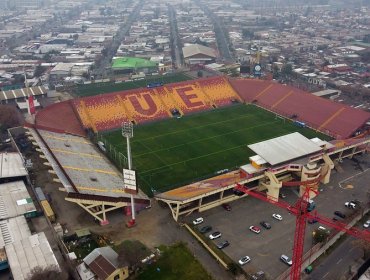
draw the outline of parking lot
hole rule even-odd
[[[210,225],[214,229],[206,235],[219,230],[222,234],[221,238],[214,240],[216,244],[227,239],[231,245],[222,250],[236,262],[242,257],[247,255],[251,258],[251,262],[243,266],[244,270],[253,271],[263,270],[270,278],[275,278],[287,269],[288,265],[280,261],[281,254],[285,254],[291,258],[294,237],[295,223],[295,217],[286,210],[265,202],[250,197],[246,197],[231,203],[232,211],[226,211],[221,206],[202,213],[195,213],[188,217],[189,221],[198,217],[203,217],[204,221],[199,227]],[[341,166],[342,170],[338,172],[333,170],[330,184],[320,187],[320,195],[314,199],[318,213],[332,219],[334,211],[338,210],[348,215],[352,211],[343,205],[347,201],[357,199],[366,204],[368,199],[367,193],[369,189],[368,183],[370,178],[369,163],[369,155],[356,157],[360,163],[350,160],[344,160]],[[307,224],[305,240],[305,252],[313,245],[312,231],[317,228],[320,224]],[[295,188],[287,188],[281,190],[287,196],[283,200],[293,205],[299,196]],[[258,235],[248,229],[252,224],[262,229]],[[260,225],[260,221],[266,221],[272,225],[271,229],[267,230]],[[281,222],[272,217],[272,213],[279,213],[283,218]]]

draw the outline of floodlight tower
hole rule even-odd
[[[133,138],[133,124],[130,122],[124,122],[122,126],[122,136],[126,138],[127,144],[127,149],[128,169],[132,171],[132,159],[130,143],[130,138]],[[132,218],[126,226],[131,227],[135,225],[135,210],[133,193],[131,192],[130,191],[131,205],[131,210]],[[125,179],[125,174],[124,177]],[[136,181],[135,184],[136,186]]]

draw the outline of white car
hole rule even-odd
[[[271,215],[273,216],[272,217],[280,221],[283,219],[281,215],[275,213]]]
[[[251,261],[250,257],[249,256],[245,256],[241,258],[238,262],[240,265],[244,265]]]
[[[213,232],[213,233],[209,235],[209,237],[211,240],[216,239],[221,237],[221,233],[217,231],[215,232]]]
[[[198,218],[193,221],[193,225],[197,225],[203,223],[204,219],[201,217]]]
[[[356,204],[352,202],[345,202],[345,205],[347,208],[354,209],[356,208]]]
[[[369,228],[370,226],[370,220],[367,220],[363,225],[364,228]]]
[[[285,255],[281,255],[280,259],[285,263],[290,266],[292,265],[292,261],[289,257]]]

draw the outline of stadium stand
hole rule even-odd
[[[90,97],[83,100],[85,104],[85,109],[90,117],[95,126],[97,131],[110,129],[115,128],[121,126],[122,122],[128,120],[119,101],[115,95],[109,94],[102,97]]]
[[[296,116],[297,120],[302,121],[313,128],[321,131],[332,136],[337,139],[342,139],[351,137],[354,133],[370,119],[370,113],[350,107],[346,105],[338,103],[312,95],[303,91],[292,87],[271,82],[249,79],[242,80],[229,80],[232,86],[246,102],[252,102],[276,113],[287,117]]]
[[[187,82],[183,82],[172,84],[166,85],[166,89],[167,89],[170,95],[174,97],[176,103],[184,113],[192,113],[212,108],[209,101],[203,99],[204,95],[201,90],[197,87],[195,83],[186,81]]]
[[[194,183],[162,193],[158,194],[157,197],[166,199],[182,201],[191,198],[204,194],[214,191],[220,188],[228,186],[234,183],[236,183],[240,180],[240,176],[239,171],[235,171],[224,174],[210,178]]]
[[[343,139],[351,137],[370,119],[370,113],[312,95],[299,89],[269,81],[249,79],[227,79],[223,77],[212,77],[197,80],[175,83],[153,88],[143,88],[78,99],[54,104],[39,112],[36,117],[36,124],[41,128],[65,132],[78,135],[85,135],[83,128],[92,128],[95,132],[119,128],[123,121],[131,121],[138,124],[170,117],[174,109],[182,115],[210,109],[214,107],[225,106],[236,100],[253,103],[278,114],[293,119],[338,139]]]
[[[215,77],[199,80],[197,84],[201,87],[207,97],[217,106],[223,106],[231,104],[233,100],[240,100],[240,98],[224,77],[219,77]]]
[[[35,124],[36,128],[45,129],[51,131],[63,133],[68,133],[81,136],[87,136],[76,113],[73,106],[71,101],[63,101],[65,102],[56,103],[51,105],[40,111],[36,113]]]
[[[125,103],[124,104],[132,118],[136,123],[141,123],[147,121],[153,120],[157,120],[169,117],[169,112],[167,108],[163,103],[158,95],[153,89],[140,89],[136,90],[128,91],[125,95],[121,94],[120,96],[125,97],[121,100]]]

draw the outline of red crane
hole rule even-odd
[[[235,190],[237,190],[259,199],[273,204],[281,208],[290,210],[288,211],[296,216],[296,225],[294,238],[293,255],[292,259],[293,261],[292,267],[290,273],[290,279],[295,280],[299,280],[301,274],[302,260],[304,248],[304,242],[306,223],[308,218],[317,220],[320,223],[354,236],[360,238],[364,239],[370,242],[370,232],[349,227],[348,225],[337,221],[333,221],[330,219],[320,215],[316,211],[312,212],[308,212],[309,196],[310,192],[314,192],[308,185],[304,193],[297,201],[293,207],[291,205],[283,201],[278,201],[264,193],[249,189],[237,183]]]

